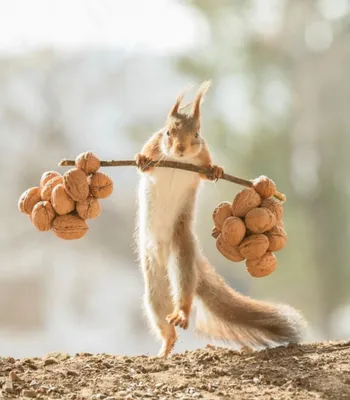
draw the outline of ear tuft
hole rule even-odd
[[[211,85],[211,80],[206,80],[208,81],[203,82],[199,88],[194,99],[192,109],[192,115],[194,118],[199,120],[200,116],[200,106],[203,98],[209,89]]]
[[[178,114],[179,110],[181,102],[186,94],[193,86],[194,85],[187,85],[183,90],[179,96],[177,98],[175,103],[171,109],[169,113],[169,116],[174,116],[177,112]],[[184,108],[183,106],[181,109]]]

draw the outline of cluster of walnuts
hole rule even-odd
[[[238,262],[246,260],[246,266],[249,273],[254,277],[261,277],[266,276],[273,272],[277,266],[277,260],[273,252],[279,251],[286,246],[287,238],[282,219],[283,215],[283,206],[281,202],[273,197],[276,189],[274,182],[265,176],[261,176],[253,181],[253,186],[243,190],[237,194],[232,203],[226,202],[220,203],[213,213],[214,227],[211,235],[216,239],[216,246],[220,253],[228,259],[234,262]]]
[[[46,172],[42,175],[39,187],[33,187],[27,190],[21,195],[18,203],[18,207],[20,211],[28,215],[34,226],[40,231],[48,231],[52,229],[58,237],[66,240],[70,240],[82,238],[88,231],[87,219],[95,218],[101,214],[101,208],[100,199],[110,196],[113,190],[113,181],[105,174],[98,171],[100,167],[100,161],[92,152],[86,152],[81,154],[76,158],[75,163],[76,167],[69,170],[62,176],[57,172],[51,171]]]

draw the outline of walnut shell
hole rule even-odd
[[[101,205],[99,201],[95,198],[93,196],[89,196],[87,199],[80,202],[77,202],[76,209],[80,217],[85,220],[86,219],[91,219],[95,218],[99,216],[101,212]]]
[[[230,217],[225,220],[225,221],[222,228],[222,233],[224,238],[227,243],[234,247],[239,245],[243,239],[246,233],[246,227],[244,223],[240,218],[236,217]]]
[[[54,209],[58,215],[64,215],[68,214],[74,210],[75,208],[75,201],[70,197],[65,189],[63,184],[57,184],[59,185],[55,186],[52,192],[51,198],[51,202]]]
[[[213,220],[216,228],[220,231],[221,231],[223,224],[227,218],[231,217],[232,215],[232,207],[231,203],[224,201],[226,202],[221,202],[215,209],[213,213]]]
[[[247,213],[249,211],[254,208],[258,207],[261,203],[261,199],[257,192],[252,188],[244,189],[236,195],[233,201],[232,207],[233,211],[233,216],[240,217],[244,217]]]
[[[281,220],[277,220],[276,225],[277,226],[283,229],[284,231],[284,223],[282,219]]]
[[[76,158],[75,162],[75,166],[80,169],[84,171],[87,174],[96,173],[100,167],[101,165],[99,158],[93,153],[91,152],[85,152],[81,154]]]
[[[212,231],[211,236],[216,239],[220,234],[221,232],[214,226],[212,229]]]
[[[43,231],[48,231],[51,229],[53,221],[56,215],[56,214],[50,202],[48,201],[41,201],[35,205],[32,212],[31,216],[31,220],[33,224],[38,230]]]
[[[64,182],[64,186],[67,192],[71,198],[75,201],[80,201],[84,200],[88,197],[89,193],[89,189],[88,178],[84,171],[80,169],[76,168],[72,168],[65,173],[63,177]]]
[[[277,221],[282,219],[283,215],[283,203],[280,201],[272,197],[266,199],[264,199],[261,204],[261,207],[270,210],[275,216]]]
[[[261,257],[267,250],[269,246],[269,242],[267,237],[262,234],[252,234],[244,239],[239,246],[239,251],[242,257],[249,259],[256,259]]]
[[[91,175],[89,178],[90,191],[92,195],[96,198],[105,198],[111,195],[113,191],[113,182],[111,178],[107,175],[103,173],[99,172],[96,173]]]
[[[276,269],[277,265],[277,260],[273,253],[269,252],[266,252],[261,258],[257,259],[250,259],[246,261],[246,265],[247,269],[251,276],[256,277],[262,277],[266,276],[270,274]]]
[[[258,194],[264,199],[273,196],[276,190],[276,186],[274,182],[266,176],[262,175],[254,180],[253,183],[253,187]]]
[[[272,228],[272,229],[265,233],[269,241],[269,246],[268,251],[273,252],[275,252],[280,250],[286,246],[287,240],[287,235],[285,231],[281,227],[277,226],[276,226]]]
[[[56,186],[63,183],[63,178],[60,176],[56,176],[46,182],[46,184],[42,187],[41,192],[41,196],[42,200],[48,201],[52,200],[51,199],[52,192],[55,187]]]
[[[19,199],[18,203],[18,207],[19,211],[26,214],[31,215],[32,211],[34,207],[41,199],[41,193],[40,195],[41,190],[40,187],[32,187],[23,192]]]
[[[271,229],[276,223],[276,218],[274,214],[270,210],[263,208],[254,208],[247,213],[245,217],[245,222],[246,226],[251,232],[256,233],[263,233]]]
[[[58,172],[54,171],[47,171],[43,173],[40,180],[40,187],[44,187],[47,182],[52,179],[58,176],[61,176]]]
[[[57,216],[53,223],[53,230],[56,235],[60,238],[67,240],[72,240],[82,238],[86,234],[88,230],[88,226],[84,220],[78,216],[67,214],[69,215]]]
[[[220,234],[217,239],[216,242],[216,246],[219,252],[225,257],[231,261],[238,262],[239,262],[245,259],[244,258],[240,253],[238,247],[234,247],[229,245],[225,240],[222,234]]]

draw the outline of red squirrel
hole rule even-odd
[[[286,305],[276,305],[254,300],[235,291],[220,277],[204,256],[194,232],[194,218],[196,198],[201,179],[217,180],[224,174],[223,169],[213,164],[209,149],[201,134],[200,119],[200,110],[201,102],[211,83],[207,80],[200,87],[194,99],[190,113],[184,113],[180,107],[185,91],[179,95],[169,113],[164,127],[150,138],[134,158],[141,173],[138,196],[139,207],[137,228],[139,256],[145,284],[144,304],[150,325],[163,343],[158,356],[167,357],[173,349],[177,339],[176,326],[187,329],[194,300],[197,311],[196,320],[196,331],[214,339],[229,341],[247,348],[300,341],[305,327],[304,319],[298,311]],[[149,161],[169,160],[189,163],[208,168],[211,172],[210,176],[178,169],[149,167]]]

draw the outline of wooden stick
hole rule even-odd
[[[166,161],[155,161],[149,162],[148,166],[155,167],[174,168],[204,174],[210,177],[212,173],[210,169],[191,164],[172,161]],[[133,160],[110,160],[106,161],[101,161],[101,166],[104,167],[133,166],[136,166],[136,162]],[[253,187],[253,181],[243,179],[235,176],[224,173],[221,179],[241,185],[247,187]],[[61,166],[75,166],[75,160],[62,159],[58,165]],[[276,191],[274,197],[283,202],[286,202],[286,197],[283,193]]]

